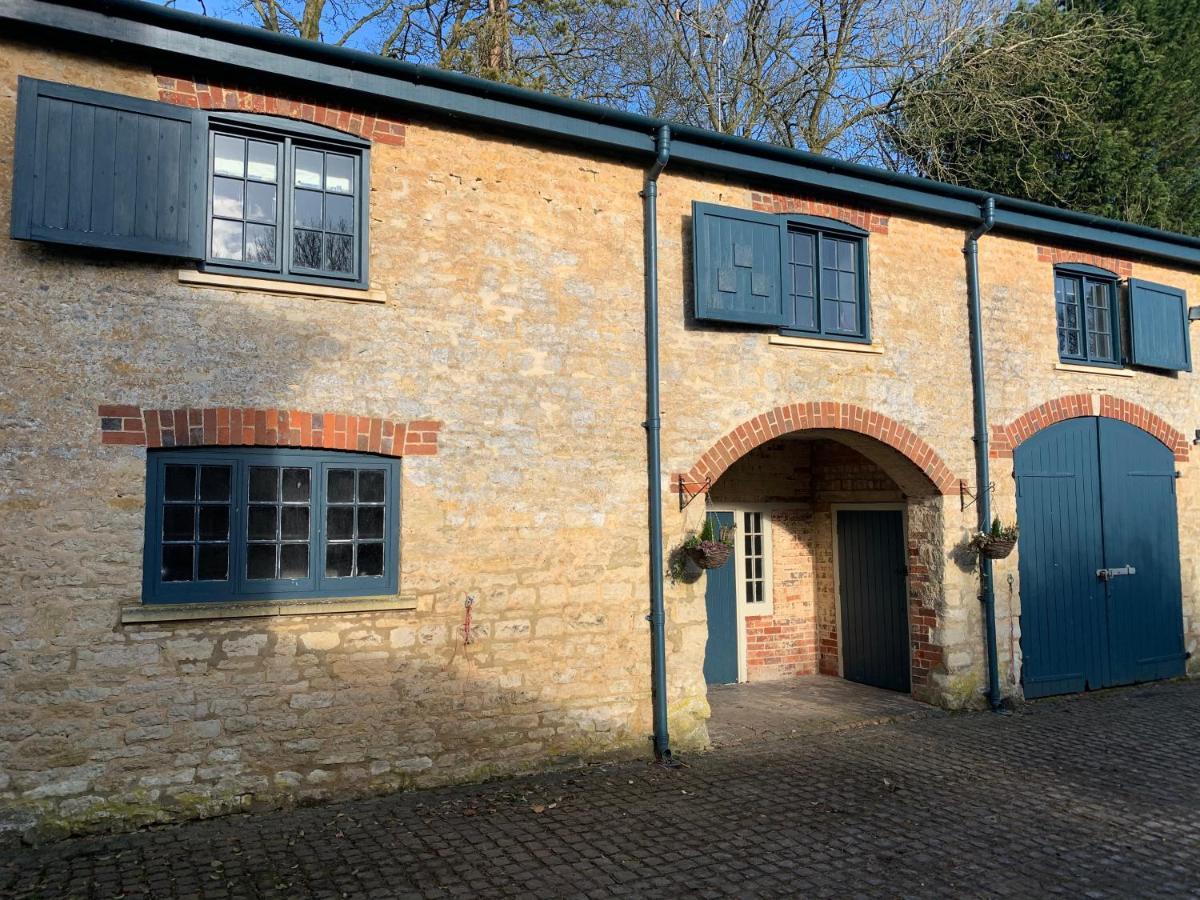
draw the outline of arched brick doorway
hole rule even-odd
[[[709,486],[707,506],[722,524],[734,524],[738,549],[733,570],[705,583],[709,628],[705,673],[708,683],[769,680],[820,673],[906,691],[923,700],[931,697],[931,674],[942,666],[942,648],[933,641],[943,592],[943,495],[957,490],[957,481],[935,451],[913,431],[883,414],[851,404],[820,402],[783,406],[743,423],[714,444],[687,473],[676,476],[674,486],[687,492],[690,484]],[[720,610],[727,607],[720,591],[735,592],[737,636],[730,638]],[[736,671],[728,661],[731,644],[737,650]],[[709,665],[714,658],[727,660],[723,666]]]

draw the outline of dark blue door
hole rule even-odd
[[[1024,694],[1029,698],[1169,677],[1183,672],[1182,615],[1173,454],[1155,438],[1128,424],[1106,419],[1083,418],[1064,421],[1031,437],[1015,453],[1021,584],[1021,636]]]
[[[905,550],[902,512],[898,510],[838,510],[837,515],[838,565],[843,676],[852,681],[898,691],[910,691],[910,670]]]
[[[732,560],[719,568],[706,570],[706,603],[708,630],[703,669],[706,684],[724,684],[736,682],[738,677],[736,566]],[[734,526],[734,517],[732,512],[709,512],[708,516],[717,535]]]
[[[1181,583],[1173,453],[1153,436],[1127,423],[1102,418],[1099,423],[1104,552],[1108,574],[1104,584],[1107,592],[1111,659],[1111,684],[1125,684],[1183,675],[1185,662],[1182,626]]]
[[[1096,418],[1070,419],[1035,434],[1016,450],[1014,463],[1017,485],[1021,614],[1022,679],[1026,698],[1073,692],[1108,683],[1108,626],[1104,586],[1095,573],[1104,566],[1102,549],[1100,477]]]

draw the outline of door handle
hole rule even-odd
[[[1122,576],[1131,576],[1136,574],[1136,570],[1134,566],[1128,564],[1121,567],[1104,568],[1096,570],[1097,577],[1104,581],[1107,581],[1115,577]]]

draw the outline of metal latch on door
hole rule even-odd
[[[1118,576],[1130,576],[1136,574],[1136,568],[1130,565],[1126,565],[1121,567],[1103,568],[1097,570],[1097,577],[1105,581]]]

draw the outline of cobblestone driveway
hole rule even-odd
[[[116,837],[73,841],[19,853],[0,861],[0,895],[20,897],[359,897],[497,895],[553,897],[588,895],[1015,896],[1130,897],[1200,895],[1200,687],[1200,682],[1157,685],[1036,704],[1010,717],[983,714],[917,719],[736,747],[688,758],[689,767],[673,771],[634,763],[266,815],[237,817]]]

